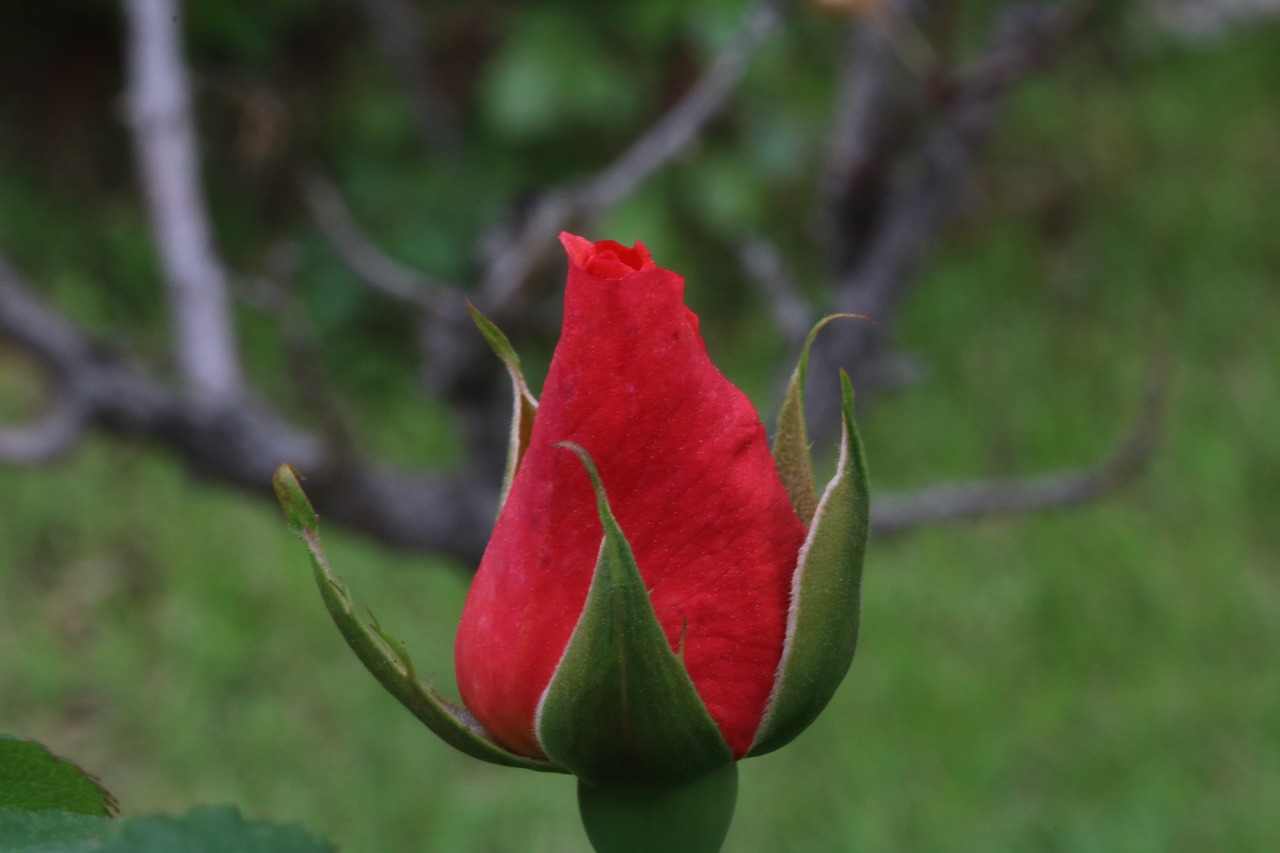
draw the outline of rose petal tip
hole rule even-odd
[[[656,265],[644,244],[638,240],[632,248],[611,240],[593,242],[582,237],[562,231],[559,238],[573,266],[598,279],[622,279],[634,273],[656,269]]]

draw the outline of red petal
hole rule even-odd
[[[736,757],[748,750],[771,690],[784,639],[791,577],[806,532],[783,488],[757,414],[748,399],[711,364],[693,317],[683,305],[683,278],[656,267],[640,243],[634,249],[562,235],[571,260],[562,333],[549,370],[530,443],[469,594],[456,644],[456,667],[463,700],[502,744],[520,753],[540,755],[532,727],[536,707],[581,612],[602,536],[590,483],[578,459],[554,444],[568,440],[582,445],[595,460],[614,512],[632,547],[660,621],[674,649],[683,641],[686,669]]]

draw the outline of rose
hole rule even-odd
[[[581,462],[557,444],[575,442],[595,461],[613,512],[631,547],[668,644],[680,650],[689,676],[736,758],[746,755],[763,714],[784,643],[790,580],[806,532],[785,491],[757,415],[744,395],[715,370],[698,333],[696,317],[683,306],[683,279],[655,266],[642,246],[631,248],[562,236],[571,260],[561,336],[552,361],[529,443],[468,596],[457,638],[456,669],[463,701],[501,744],[522,755],[547,756],[535,729],[535,714],[583,610],[603,536],[594,494]]]
[[[418,682],[404,650],[376,627],[360,624],[345,590],[328,570],[314,534],[314,519],[289,471],[283,469],[276,486],[316,559],[317,579],[337,623],[371,671],[433,730],[466,753],[500,764],[573,772],[584,781],[583,791],[679,788],[732,771],[733,761],[783,746],[818,715],[847,671],[856,644],[859,587],[868,516],[865,472],[852,415],[852,392],[844,375],[843,441],[836,474],[818,501],[810,468],[802,395],[811,333],[788,390],[772,452],[748,398],[715,369],[699,334],[697,317],[683,305],[683,278],[656,266],[646,248],[561,236],[570,260],[562,330],[539,404],[526,387],[517,358],[503,334],[474,310],[476,323],[508,367],[516,390],[509,461],[496,528],[469,591],[457,637],[455,663],[464,710]]]

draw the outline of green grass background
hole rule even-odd
[[[742,766],[742,795],[727,851],[1269,851],[1280,837],[1280,247],[1280,31],[1271,26],[1202,48],[1159,46],[1123,72],[1076,63],[1019,91],[966,219],[930,263],[898,329],[904,345],[928,366],[925,382],[879,404],[863,425],[876,487],[892,489],[984,473],[1010,475],[1084,463],[1103,453],[1134,416],[1145,360],[1157,348],[1175,360],[1160,451],[1140,482],[1086,509],[941,527],[874,541],[867,562],[862,642],[850,676],[823,717],[790,748]],[[414,722],[363,672],[326,619],[297,544],[274,506],[195,481],[163,453],[96,437],[57,468],[0,468],[0,729],[38,738],[100,776],[130,814],[184,811],[195,803],[239,803],[253,817],[302,823],[353,851],[585,851],[570,780],[490,767],[458,756]],[[335,567],[439,682],[451,690],[451,638],[466,590],[458,567],[392,554],[339,530],[326,531]],[[768,389],[772,368],[757,356],[761,319],[715,330],[709,345],[729,376],[751,389]],[[413,455],[436,453],[438,414],[409,399],[372,408],[373,442],[417,441]],[[10,396],[24,390],[7,371]],[[1052,237],[1066,220],[1071,239]]]

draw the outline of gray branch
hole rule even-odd
[[[86,428],[86,414],[76,399],[69,396],[61,396],[43,417],[34,423],[12,427],[0,426],[0,458],[24,464],[39,464],[53,461],[70,453],[78,444]]]
[[[819,338],[814,348],[812,374],[818,385],[811,397],[810,415],[816,436],[831,436],[837,421],[840,396],[833,380],[841,366],[848,369],[864,402],[874,397],[885,356],[885,339],[921,260],[956,210],[993,130],[1002,99],[1010,87],[1045,65],[1080,22],[1089,3],[1069,8],[1027,1],[1005,9],[995,20],[987,52],[973,69],[932,82],[930,88],[905,90],[896,72],[891,43],[883,29],[868,24],[855,34],[847,69],[848,78],[838,109],[825,188],[831,209],[829,233],[834,255],[835,310],[870,315],[878,321],[876,326],[862,324]],[[913,154],[903,151],[922,123],[929,128]]]
[[[214,250],[199,175],[199,162],[187,73],[181,55],[180,5],[173,0],[127,0],[127,116],[134,143],[135,157],[167,289],[178,367],[191,393],[212,398],[235,396],[242,386],[226,284],[226,276]]]
[[[12,339],[39,360],[54,379],[60,400],[42,424],[53,431],[42,439],[37,435],[41,424],[7,431],[7,440],[0,442],[0,456],[12,462],[41,462],[40,443],[63,452],[89,427],[165,447],[201,476],[270,497],[272,473],[281,462],[291,462],[304,474],[309,495],[324,518],[367,533],[389,546],[445,554],[471,563],[477,559],[490,532],[497,491],[465,471],[450,475],[401,470],[384,463],[358,459],[287,422],[258,401],[244,395],[216,400],[178,394],[127,363],[119,354],[92,339],[41,300],[13,266],[0,255],[0,338]],[[60,408],[76,412],[74,420],[56,415]]]
[[[631,196],[651,175],[686,149],[700,134],[709,120],[720,112],[745,75],[751,58],[781,22],[781,10],[774,3],[763,3],[748,9],[738,31],[703,75],[668,113],[639,138],[611,165],[576,191],[579,204],[590,213],[606,210]]]
[[[513,233],[488,241],[499,248],[491,255],[479,287],[483,302],[496,311],[513,303],[532,270],[550,251],[558,232],[572,226],[575,222],[600,215],[632,195],[653,174],[689,147],[724,106],[744,77],[751,58],[778,26],[782,15],[779,3],[765,2],[748,9],[737,32],[704,73],[678,102],[604,170],[578,185],[545,193]]]
[[[362,230],[331,180],[313,169],[300,174],[299,181],[305,203],[321,232],[345,262],[368,286],[387,297],[426,314],[439,314],[445,300],[457,301],[459,297],[451,284],[430,277],[394,259],[375,244]]]
[[[1137,423],[1106,457],[1093,465],[1033,477],[983,480],[931,486],[909,494],[877,496],[872,507],[872,529],[885,533],[894,533],[926,524],[1032,511],[1065,508],[1092,502],[1128,484],[1143,470],[1153,453],[1162,430],[1162,418],[1169,371],[1167,363],[1161,361],[1151,371],[1146,394]]]

